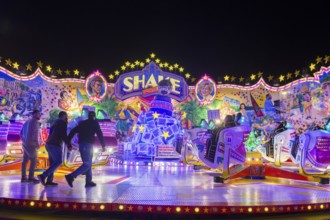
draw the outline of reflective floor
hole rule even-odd
[[[102,210],[137,212],[141,211],[155,213],[159,212],[178,213],[216,214],[263,213],[267,212],[272,213],[309,211],[318,210],[330,210],[330,185],[323,185],[311,182],[294,181],[277,178],[268,178],[264,180],[238,179],[222,184],[213,182],[213,177],[206,172],[193,170],[190,166],[174,167],[150,166],[134,166],[112,165],[93,169],[93,180],[98,186],[91,188],[85,188],[85,176],[79,176],[73,183],[74,187],[70,188],[65,181],[64,172],[57,172],[54,180],[60,184],[55,187],[45,187],[40,184],[20,183],[20,172],[6,171],[0,173],[0,204],[27,206],[33,206],[30,201],[34,201],[39,208],[47,207],[64,208],[69,208],[81,210],[95,204],[100,205]]]

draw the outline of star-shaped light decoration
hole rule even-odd
[[[326,55],[324,58],[324,62],[327,63],[330,61],[330,56]]]
[[[259,79],[260,78],[261,78],[263,74],[264,73],[260,71],[257,73]]]
[[[287,75],[287,79],[290,79],[292,75],[292,73],[288,72],[290,73],[287,73],[286,77]]]
[[[241,76],[239,79],[239,82],[243,82],[244,80],[245,79]]]
[[[224,78],[225,81],[228,81],[230,77],[227,75],[225,75]]]
[[[155,119],[159,118],[159,114],[156,112],[153,113],[153,118]]]
[[[63,73],[64,72],[60,69],[57,70],[58,75],[62,75]]]
[[[122,67],[121,65],[121,70],[124,71],[126,70],[126,66],[124,64]]]
[[[162,64],[161,62],[159,65],[160,68],[163,68],[164,66],[163,62]]]
[[[316,64],[312,63],[311,64],[309,67],[311,71],[315,70],[315,68]]]
[[[113,79],[114,77],[114,75],[110,74],[109,77],[109,79]]]
[[[120,72],[117,70],[114,71],[114,72],[116,76],[118,76]]]
[[[281,82],[285,80],[285,76],[284,75],[280,75],[279,79],[280,81]]]
[[[132,64],[128,61],[126,61],[125,64],[126,66],[130,66]]]
[[[68,69],[64,71],[66,75],[70,75],[70,71]]]
[[[26,66],[26,70],[31,71],[32,71],[32,65],[31,64],[27,64]]]
[[[13,68],[18,70],[19,66],[20,65],[16,62],[13,63]]]
[[[274,77],[273,75],[270,75],[266,78],[268,78],[268,81],[272,81]]]
[[[152,59],[156,57],[157,56],[153,53],[151,54],[150,55],[150,56]]]
[[[316,59],[316,64],[320,64],[318,63],[322,62],[322,57],[319,57],[319,55]]]
[[[296,79],[300,74],[300,70],[295,70],[295,72],[294,72]]]
[[[179,64],[175,63],[174,66],[174,67],[176,70],[179,66]]]
[[[49,65],[47,65],[46,68],[47,71],[50,72],[52,71],[52,67]]]
[[[130,67],[132,69],[134,69],[135,65],[133,64],[131,64]]]
[[[140,61],[137,60],[133,63],[137,66],[138,66],[140,62]]]
[[[190,78],[191,75],[188,73],[186,73],[185,76],[187,79]]]
[[[172,71],[174,70],[174,68],[171,64],[171,66],[169,66],[169,70]]]
[[[235,81],[236,77],[234,76],[231,77],[231,82]]]
[[[157,64],[160,63],[160,59],[157,58],[155,61]]]
[[[43,67],[43,63],[40,61],[38,61],[37,64],[38,67],[41,68]]]
[[[255,74],[251,74],[250,78],[251,80],[255,80],[256,79],[256,75]]]
[[[162,135],[163,136],[165,140],[169,137],[169,132],[168,131],[164,131]]]
[[[182,68],[181,66],[179,69],[179,72],[183,72],[184,70],[183,66]]]
[[[74,75],[77,76],[79,75],[79,73],[78,69],[75,69],[74,71]],[[97,72],[98,72],[98,71],[97,70]]]
[[[139,127],[139,131],[142,132],[144,131],[144,126],[142,125],[140,126]]]
[[[12,64],[12,62],[10,58],[9,58],[5,60],[6,65],[11,66]]]
[[[145,63],[144,65],[144,62],[140,62],[140,67],[144,67]]]
[[[165,61],[164,65],[166,68],[170,65],[166,62]]]

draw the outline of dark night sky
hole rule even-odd
[[[330,55],[330,26],[329,5],[324,1],[312,1],[293,3],[274,1],[200,1],[196,4],[191,1],[175,1],[169,0],[155,1],[135,1],[131,0],[105,1],[88,1],[88,3],[64,1],[10,1],[1,1],[0,12],[0,56],[11,59],[23,64],[29,63],[34,64],[39,60],[56,68],[69,69],[77,68],[89,72],[98,69],[105,74],[112,72],[117,69],[127,61],[144,60],[153,52],[162,60],[172,64],[177,63],[184,67],[186,71],[200,76],[207,72],[213,76],[229,74],[238,76],[260,71],[264,72],[264,76],[271,74],[275,75],[285,73],[306,67],[318,56]]]

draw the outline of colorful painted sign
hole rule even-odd
[[[138,96],[144,96],[157,95],[159,92],[157,88],[160,81],[164,79],[168,79],[171,83],[172,87],[168,96],[169,97],[181,102],[187,99],[188,95],[188,87],[184,78],[178,75],[173,74],[168,72],[163,71],[154,63],[152,62],[140,71],[131,72],[126,74],[122,74],[116,82],[115,85],[115,92],[116,98],[123,100],[131,97]],[[150,89],[154,87],[156,89]]]

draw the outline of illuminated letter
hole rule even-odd
[[[132,91],[133,87],[132,81],[133,81],[132,77],[126,77],[125,79],[124,77],[123,83],[125,87],[126,85],[126,89],[124,86],[123,91],[128,92]]]
[[[144,75],[140,75],[142,76],[142,79],[139,79],[139,76],[134,76],[134,90],[139,90],[144,88],[145,86],[145,77]],[[142,87],[140,88],[139,89],[139,85],[141,82]]]
[[[157,85],[157,83],[156,82],[153,74],[151,74],[151,75],[146,84],[145,83],[145,88],[152,87],[156,87]]]
[[[170,78],[170,81],[172,85],[172,92],[176,94],[180,94],[180,92],[175,89],[179,87],[180,87],[180,81],[176,79],[172,78]]]

